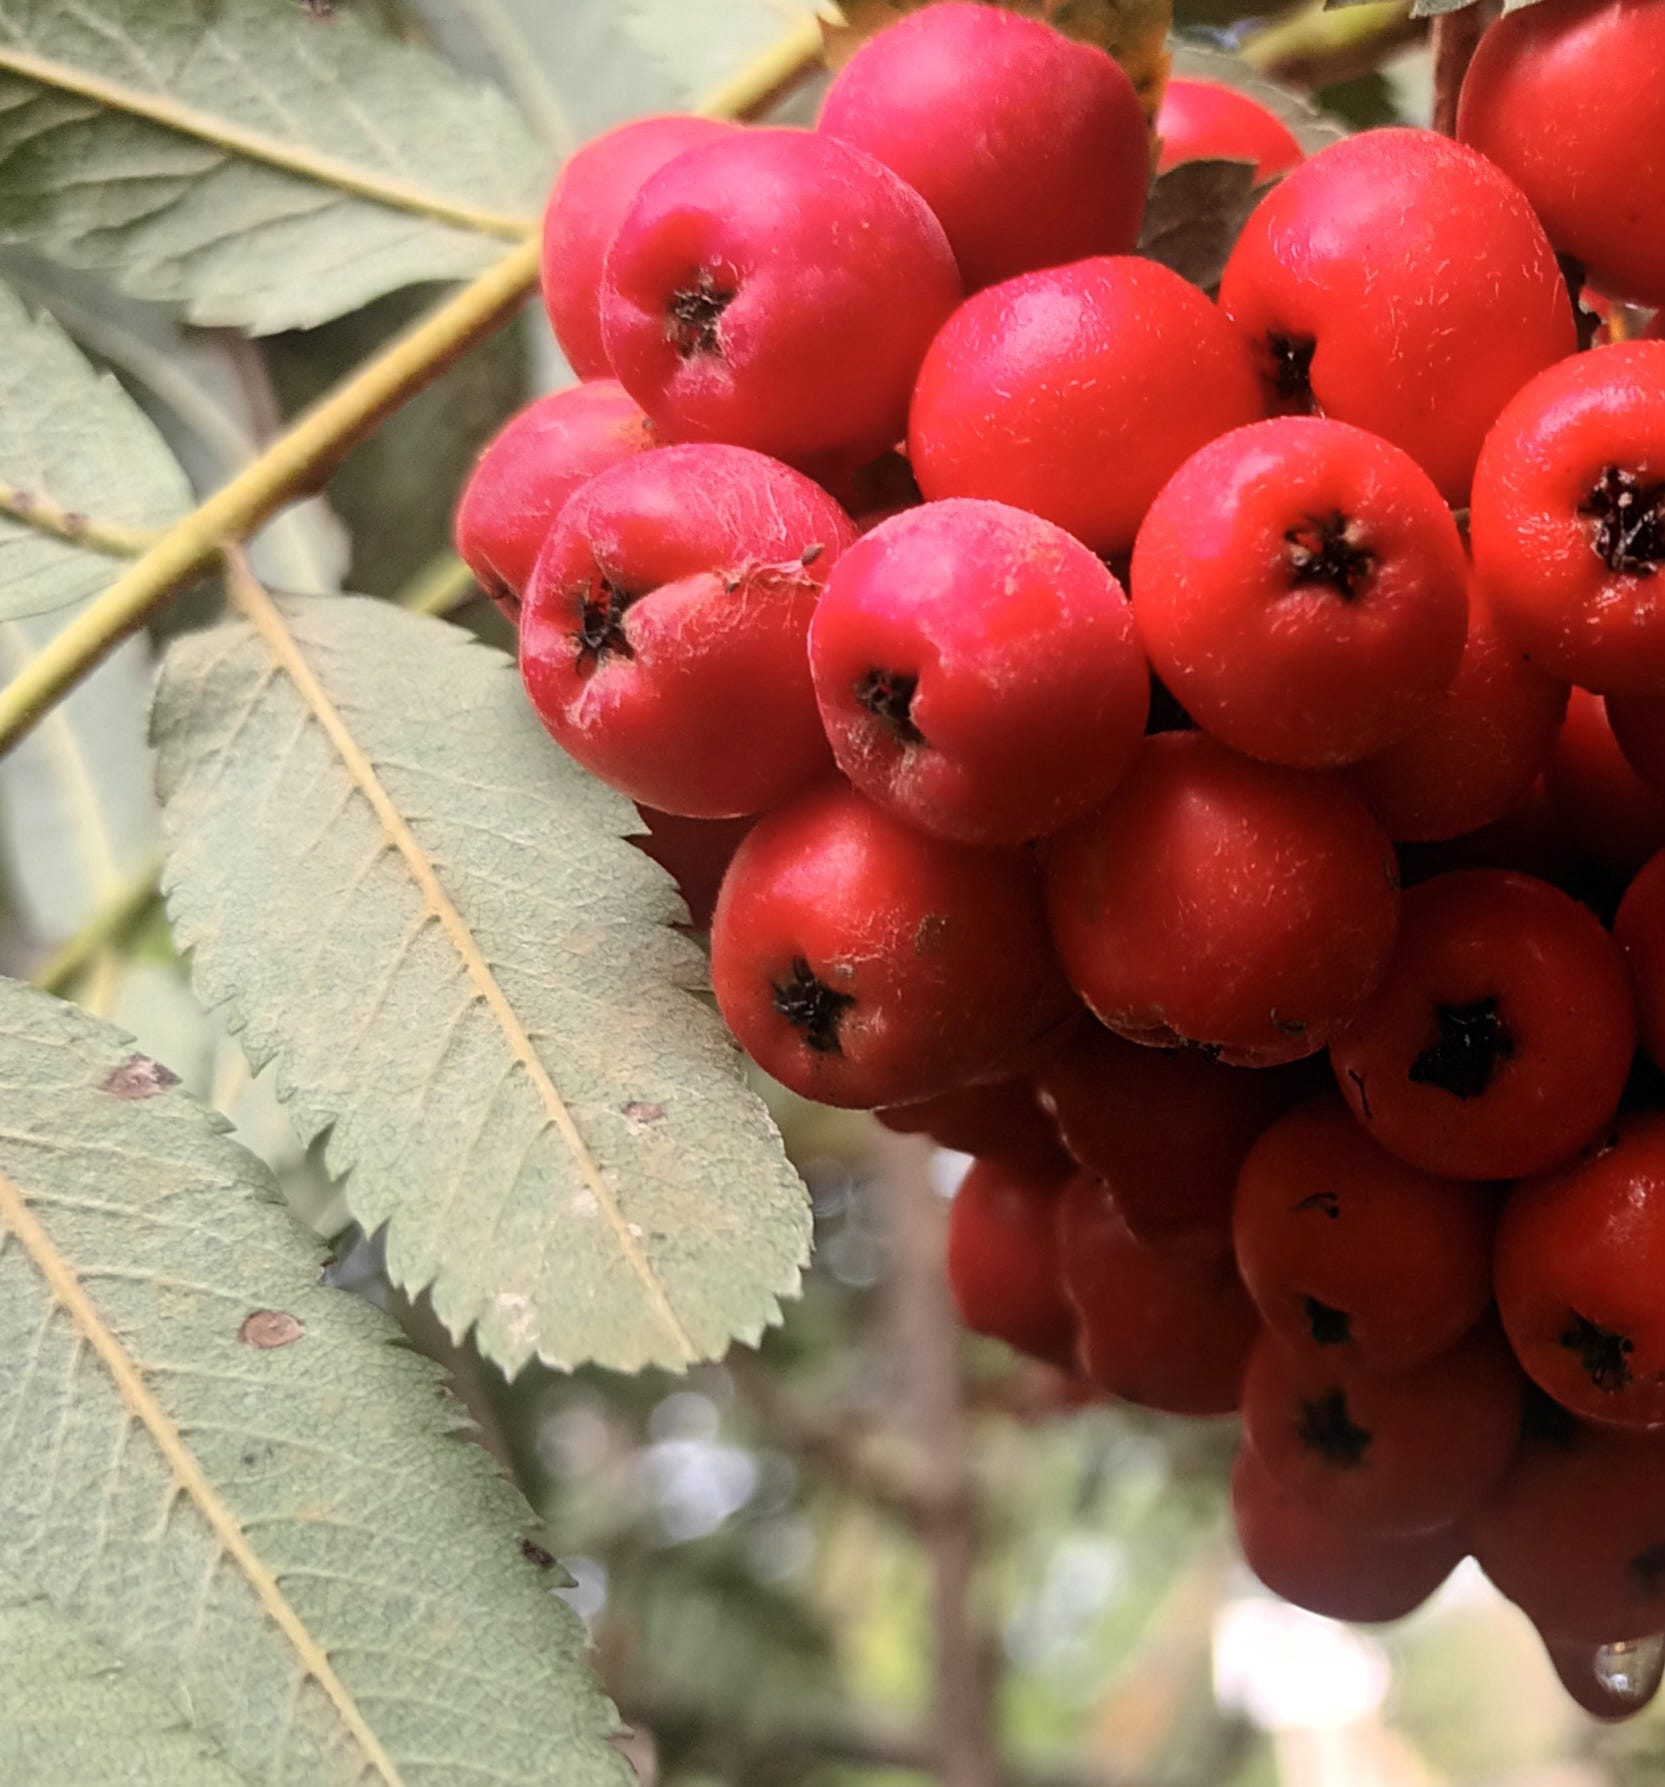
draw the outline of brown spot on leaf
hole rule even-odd
[[[305,1334],[305,1324],[288,1312],[261,1309],[250,1312],[244,1319],[238,1330],[238,1339],[243,1344],[264,1350],[281,1348],[292,1344]]]
[[[663,1120],[666,1114],[664,1105],[657,1103],[633,1100],[622,1106],[622,1115],[633,1128],[639,1129]]]
[[[523,1556],[541,1570],[552,1570],[556,1561],[553,1555],[530,1539],[522,1539],[520,1548]]]
[[[100,1084],[100,1089],[116,1097],[131,1100],[140,1100],[152,1097],[179,1083],[179,1076],[161,1064],[140,1053],[134,1053],[107,1074]]]

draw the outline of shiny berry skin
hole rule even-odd
[[[1138,532],[1130,580],[1138,634],[1160,679],[1197,723],[1234,748],[1264,760],[1302,768],[1334,767],[1385,749],[1431,716],[1459,666],[1467,623],[1467,567],[1460,536],[1438,491],[1410,457],[1380,438],[1336,421],[1286,416],[1239,429],[1209,444],[1185,463],[1157,497]]]
[[[1466,638],[1455,677],[1430,716],[1399,741],[1350,768],[1348,778],[1395,841],[1434,842],[1452,839],[1494,823],[1521,803],[1550,760],[1567,707],[1568,687],[1532,665],[1502,633],[1486,598],[1471,585]]]
[[[1394,128],[1369,131],[1329,146],[1288,174],[1251,215],[1224,272],[1219,303],[1255,351],[1271,404],[1316,412],[1378,433],[1411,454],[1452,504],[1464,504],[1483,437],[1505,405],[1528,379],[1577,347],[1571,303],[1553,251],[1522,193],[1477,154],[1428,131]]]
[[[635,799],[683,817],[728,818],[766,810],[824,771],[828,760],[805,660],[807,631],[820,586],[855,530],[829,495],[786,465],[742,448],[705,445],[662,448],[628,461],[590,481],[567,503],[545,544],[528,589],[521,624],[521,671],[532,704],[556,741],[591,772]]]
[[[832,80],[816,128],[876,157],[920,193],[946,229],[968,291],[1030,271],[1098,255],[1130,252],[1137,241],[1150,178],[1150,150],[1144,113],[1128,75],[1103,49],[1072,40],[1045,23],[962,0],[945,0],[913,13],[870,38]]]
[[[1411,1534],[1447,1527],[1474,1510],[1500,1479],[1518,1445],[1525,1380],[1494,1322],[1487,1321],[1434,1359],[1400,1373],[1369,1372],[1331,1355],[1291,1350],[1274,1334],[1264,1334],[1251,1356],[1243,1391],[1244,1434],[1248,1444],[1280,1487],[1328,1521],[1367,1532]]]
[[[1241,1064],[1268,1065],[1313,1054],[1373,989],[1392,952],[1399,902],[1394,851],[1358,796],[1343,783],[1241,758],[1201,732],[1175,732],[1151,736],[1115,794],[1097,813],[1050,842],[1047,853],[1048,897],[1054,935],[1070,980],[1099,1020],[1128,1039],[1160,1045],[1193,1041]]]
[[[1051,1111],[1064,1142],[1081,1167],[1105,1183],[1130,1231],[1140,1242],[1200,1246],[1218,1251],[1231,1245],[1231,1198],[1240,1166],[1251,1144],[1271,1120],[1310,1089],[1314,1069],[1302,1066],[1262,1071],[1230,1067],[1195,1049],[1154,1049],[1126,1042],[1095,1024],[1056,1050],[1036,1073],[1043,1102]]]
[[[512,621],[518,619],[520,601],[545,538],[565,501],[589,478],[658,444],[641,408],[615,381],[601,379],[567,388],[538,399],[512,417],[482,451],[459,500],[454,519],[455,547],[481,586]]]
[[[961,297],[959,276],[945,235],[922,199],[878,161],[830,137],[802,131],[763,128],[730,135],[685,154],[647,181],[622,223],[607,257],[601,303],[604,341],[616,375],[670,440],[716,440],[746,446],[813,469],[859,465],[903,438],[912,383],[931,340]]]
[[[1080,818],[1108,795],[1140,747],[1148,704],[1149,678],[1122,589],[1095,556],[1055,525],[996,502],[960,499],[924,505],[884,522],[844,554],[827,583],[810,629],[810,660],[821,714],[839,766],[858,788],[905,820],[933,834],[988,845],[1020,843]]]
[[[1648,861],[1634,877],[1619,906],[1613,925],[1614,936],[1623,950],[1637,995],[1642,1044],[1655,1064],[1665,1067],[1665,849]]]
[[[758,822],[732,862],[718,899],[711,939],[713,988],[728,1025],[752,1059],[793,1091],[827,1104],[871,1108],[930,1098],[982,1078],[996,1078],[1025,1045],[1064,1022],[1073,1008],[1048,945],[1037,878],[1026,854],[985,852],[927,837],[903,826],[841,782],[821,786]]]
[[[1607,700],[1574,687],[1545,772],[1545,792],[1553,822],[1573,849],[1619,875],[1631,875],[1665,844],[1665,794],[1639,771],[1633,757],[1622,748],[1611,718],[1621,705],[1620,697]]]
[[[646,180],[680,154],[738,130],[732,122],[685,115],[666,115],[632,120],[581,146],[563,165],[551,191],[543,222],[542,293],[556,339],[573,371],[582,379],[607,377],[611,369],[601,330],[600,292],[605,256],[628,209]]]
[[[1243,1374],[1257,1328],[1255,1313],[1238,1279],[1230,1253],[1153,1247],[1135,1239],[1105,1188],[1088,1175],[1078,1175],[1064,1188],[1059,1214],[1059,1245],[1064,1292],[1078,1319],[1079,1366],[1091,1384],[1129,1402],[1175,1415],[1204,1416],[1231,1413],[1238,1407]]]
[[[1128,552],[1149,503],[1182,462],[1214,437],[1263,414],[1261,393],[1246,348],[1206,296],[1168,269],[1136,257],[1101,257],[1026,275],[986,289],[960,307],[941,330],[921,367],[909,424],[909,457],[926,498],[985,497],[1030,511],[1063,527],[1094,552],[1107,557]]]
[[[1546,1632],[1598,1645],[1640,1639],[1665,1630],[1665,1437],[1580,1428],[1523,1446],[1495,1493],[1464,1526],[1475,1556],[1490,1581]]]
[[[1511,14],[1486,31],[1464,78],[1458,114],[1458,134],[1509,174],[1529,197],[1559,251],[1576,259],[1592,282],[1610,295],[1645,304],[1665,304],[1665,83],[1665,5],[1659,0],[1555,0],[1550,6]]]
[[[1267,1128],[1248,1153],[1238,1176],[1234,1205],[1234,1241],[1241,1275],[1267,1326],[1287,1345],[1352,1368],[1381,1372],[1411,1371],[1448,1350],[1476,1322],[1491,1300],[1491,1260],[1496,1201],[1484,1190],[1420,1172],[1374,1146],[1332,1094],[1289,1113]]]
[[[1645,696],[1665,694],[1665,612],[1658,574],[1665,566],[1665,342],[1631,341],[1592,350],[1536,376],[1508,404],[1486,441],[1474,481],[1471,534],[1476,572],[1492,600],[1499,622],[1522,650],[1546,671],[1595,692]]]
[[[1360,1623],[1395,1621],[1415,1610],[1436,1590],[1464,1556],[1465,1544],[1455,1527],[1414,1535],[1371,1534],[1329,1522],[1279,1486],[1249,1445],[1240,1445],[1231,1472],[1231,1508],[1236,1535],[1246,1563],[1259,1580],[1281,1598],[1324,1617]]]
[[[1499,1223],[1495,1267],[1498,1304],[1511,1344],[1529,1375],[1563,1407],[1596,1424],[1643,1429],[1665,1427],[1665,1312],[1659,1293],[1665,1278],[1665,1114],[1640,1112],[1622,1116],[1597,1148],[1560,1171],[1515,1187]]]
[[[1264,106],[1244,92],[1221,83],[1180,78],[1168,80],[1155,127],[1160,140],[1159,173],[1193,160],[1234,160],[1254,163],[1257,184],[1289,170],[1303,159],[1303,150],[1292,132]]]
[[[1062,1293],[1059,1274],[1058,1212],[1062,1186],[1051,1177],[1030,1178],[996,1162],[976,1161],[959,1186],[949,1210],[946,1256],[948,1282],[962,1323],[973,1332],[1003,1341],[1019,1351],[1071,1370],[1075,1362],[1075,1318]]]
[[[1554,1170],[1602,1131],[1617,1108],[1636,1045],[1634,1002],[1619,947],[1588,910],[1548,883],[1507,871],[1479,870],[1439,876],[1406,892],[1398,946],[1378,992],[1331,1044],[1332,1067],[1357,1120],[1379,1145],[1426,1171],[1457,1179],[1500,1179]]]
[[[979,1161],[1002,1168],[1027,1180],[1060,1184],[1076,1170],[1074,1161],[1064,1148],[1052,1118],[1042,1109],[1034,1079],[1026,1075],[991,1083],[973,1085],[921,1101],[878,1109],[873,1114],[882,1125],[897,1134],[923,1134],[941,1148],[978,1157]]]

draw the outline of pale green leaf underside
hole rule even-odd
[[[134,1695],[164,1694],[233,1778],[295,1787],[363,1781],[549,1783],[554,1787],[622,1787],[629,1777],[605,1741],[611,1716],[576,1655],[580,1629],[521,1551],[515,1523],[525,1512],[483,1454],[463,1441],[433,1365],[401,1347],[378,1311],[323,1286],[310,1240],[281,1208],[268,1171],[222,1133],[223,1125],[110,1029],[44,995],[0,982],[0,1414],[0,1571],[43,1658],[55,1650],[67,1694],[96,1667],[95,1645],[132,1671]],[[4,1764],[9,1727],[0,1718],[0,1779],[18,1779]]]
[[[548,169],[502,93],[462,80],[433,55],[386,38],[347,5],[322,18],[280,0],[0,0],[0,239],[27,243],[78,266],[107,270],[135,296],[183,302],[193,320],[266,332],[315,324],[408,283],[473,275],[502,253],[501,236],[535,215]]]
[[[48,1783],[99,1783],[101,1787],[237,1787],[239,1777],[208,1738],[191,1727],[177,1696],[130,1667],[87,1627],[5,1572],[0,1574],[0,1728],[0,1770],[11,1787],[48,1787]]]
[[[276,1058],[280,1088],[304,1137],[329,1132],[326,1158],[367,1230],[389,1222],[388,1267],[405,1288],[431,1287],[436,1311],[454,1335],[476,1324],[480,1346],[511,1373],[535,1356],[559,1365],[678,1366],[759,1334],[796,1283],[809,1238],[808,1200],[702,989],[704,957],[669,925],[683,914],[668,877],[622,838],[640,827],[632,808],[559,753],[530,714],[512,663],[443,624],[359,599],[262,599],[258,633],[241,621],[177,644],[166,663],[153,720],[170,853],[165,883],[179,944],[193,951],[198,991],[229,1012],[255,1062]]]

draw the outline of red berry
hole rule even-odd
[[[1160,140],[1159,172],[1190,161],[1223,159],[1254,163],[1256,183],[1264,182],[1300,163],[1304,155],[1298,140],[1279,118],[1248,94],[1225,84],[1201,80],[1169,79],[1155,126]]]
[[[720,893],[712,930],[712,979],[719,1005],[733,1032],[754,1061],[794,1091],[829,1104],[873,1108],[928,1098],[1000,1072],[1025,1045],[1064,1021],[1072,1007],[1047,941],[1036,874],[1025,854],[978,851],[912,832],[840,782],[815,790],[759,822],[735,856]]]
[[[926,7],[871,37],[831,82],[817,128],[875,156],[921,194],[946,229],[968,291],[1029,271],[1097,255],[1129,252],[1137,241],[1151,171],[1145,116],[1132,83],[1116,62],[1100,48],[1071,40],[1044,23],[993,8],[951,1]]]
[[[1490,1303],[1494,1200],[1472,1186],[1427,1175],[1382,1151],[1363,1134],[1334,1096],[1296,1109],[1271,1125],[1248,1152],[1236,1184],[1233,1237],[1243,1279],[1268,1327],[1288,1345],[1368,1371],[1403,1372],[1422,1365],[1452,1347]]]
[[[859,464],[899,442],[904,432],[911,386],[932,337],[960,299],[960,280],[943,230],[919,196],[874,158],[817,133],[770,128],[731,135],[681,156],[647,182],[620,227],[607,259],[602,298],[603,334],[616,374],[669,439],[726,440],[812,467]]]
[[[1458,133],[1516,180],[1536,208],[1558,250],[1578,260],[1588,277],[1611,295],[1649,304],[1665,304],[1665,86],[1658,77],[1665,64],[1665,6],[1658,0],[1556,0],[1553,5],[1513,13],[1486,31],[1463,82],[1458,117]]]
[[[1161,680],[1195,721],[1235,748],[1269,761],[1308,769],[1345,764],[1387,747],[1430,718],[1457,671],[1466,629],[1468,573],[1460,536],[1440,494],[1412,459],[1382,439],[1342,423],[1289,416],[1238,429],[1196,452],[1158,495],[1139,531],[1131,566],[1138,633]]]
[[[1659,1290],[1665,1278],[1665,1115],[1648,1111],[1622,1117],[1600,1147],[1557,1173],[1517,1186],[1505,1206],[1499,1226],[1495,1268],[1498,1305],[1512,1345],[1528,1374],[1555,1400],[1586,1420],[1625,1428],[1665,1427],[1665,1312]]]
[[[1381,1146],[1424,1170],[1457,1179],[1498,1179],[1553,1170],[1601,1132],[1618,1106],[1635,1047],[1636,1027],[1632,995],[1619,949],[1591,912],[1546,882],[1512,872],[1481,870],[1440,876],[1406,892],[1398,946],[1380,988],[1331,1045],[1336,1079],[1361,1125]]]
[[[1312,1068],[1298,1067],[1253,1071],[1226,1065],[1195,1049],[1161,1050],[1130,1044],[1095,1025],[1056,1050],[1037,1073],[1042,1096],[1069,1151],[1083,1168],[1106,1184],[1129,1230],[1143,1242],[1193,1244],[1218,1250],[1230,1245],[1232,1193],[1245,1153],[1265,1125],[1311,1087]]]
[[[1545,773],[1545,790],[1554,823],[1577,851],[1619,874],[1630,875],[1665,843],[1665,794],[1640,775],[1609,721],[1621,705],[1617,697],[1610,704],[1582,689],[1574,688]]]
[[[1464,1544],[1455,1527],[1414,1535],[1371,1534],[1328,1522],[1278,1485],[1248,1444],[1239,1446],[1231,1474],[1232,1517],[1245,1562],[1263,1584],[1288,1602],[1330,1618],[1368,1624],[1396,1620],[1412,1612],[1437,1589],[1464,1555]]]
[[[1482,592],[1471,586],[1466,641],[1455,677],[1431,716],[1395,744],[1352,767],[1349,778],[1394,840],[1429,842],[1449,840],[1491,824],[1520,805],[1551,757],[1568,703],[1568,687],[1535,667],[1505,639]]]
[[[1665,695],[1665,607],[1658,602],[1657,575],[1665,560],[1665,343],[1633,341],[1592,350],[1542,372],[1514,396],[1487,439],[1474,480],[1471,526],[1475,568],[1502,625],[1520,648],[1547,672],[1600,693]]]
[[[738,129],[732,122],[683,115],[644,118],[625,123],[579,148],[563,165],[552,190],[543,222],[542,285],[544,300],[556,338],[570,366],[580,378],[606,377],[611,369],[601,330],[600,292],[605,256],[625,215],[645,181],[676,156]]]
[[[639,804],[638,810],[647,830],[629,841],[672,875],[688,909],[691,928],[708,930],[720,883],[730,861],[753,822],[751,816],[718,820],[689,819]]]
[[[511,620],[517,620],[522,596],[546,536],[567,498],[592,476],[655,445],[653,432],[640,408],[615,381],[600,380],[567,388],[537,400],[513,416],[484,448],[459,499],[454,520],[455,547],[479,583]]]
[[[1656,1065],[1665,1066],[1665,850],[1651,858],[1635,876],[1618,907],[1613,926],[1614,936],[1624,951],[1637,995],[1643,1046]]]
[[[1165,267],[1133,257],[1091,259],[1010,280],[970,298],[940,331],[920,371],[909,424],[909,455],[925,497],[987,497],[1021,507],[1063,526],[1095,553],[1111,556],[1128,551],[1149,503],[1183,461],[1217,435],[1261,415],[1262,400],[1247,352],[1204,294]]]
[[[1079,1175],[1065,1187],[1058,1217],[1063,1290],[1077,1317],[1080,1366],[1090,1383],[1127,1401],[1172,1414],[1202,1416],[1230,1413],[1237,1408],[1244,1369],[1257,1327],[1254,1311],[1238,1279],[1229,1251],[1201,1251],[1152,1247],[1134,1238],[1106,1188],[1088,1175]]]
[[[1627,762],[1655,793],[1665,792],[1665,697],[1615,696],[1606,697],[1602,704],[1613,737]]]
[[[1577,348],[1571,303],[1552,249],[1524,196],[1482,157],[1430,132],[1398,128],[1370,131],[1329,146],[1286,176],[1253,213],[1224,270],[1220,305],[1254,347],[1272,400],[1370,429],[1410,453],[1451,503],[1464,503],[1485,432],[1525,380]]]
[[[1072,1370],[1075,1362],[1075,1318],[1060,1289],[1057,1218],[1062,1188],[1053,1177],[1031,1178],[997,1163],[977,1161],[968,1172],[949,1207],[946,1273],[962,1323],[973,1332],[1001,1340],[1020,1351]]]
[[[1266,1065],[1315,1053],[1376,985],[1392,950],[1399,900],[1393,849],[1354,792],[1339,780],[1257,763],[1196,732],[1149,737],[1128,775],[1104,807],[1048,847],[1048,895],[1054,935],[1071,981],[1103,1024],[1134,1041],[1199,1043],[1244,1064]]]
[[[828,763],[805,656],[809,622],[823,579],[855,534],[850,521],[823,490],[787,466],[745,449],[709,445],[661,448],[593,478],[564,508],[537,562],[521,622],[521,670],[532,703],[557,742],[590,771],[637,800],[686,817],[727,818],[765,810],[822,772]]]
[[[1148,700],[1148,677],[1123,591],[1099,560],[1059,527],[998,503],[965,499],[924,505],[884,522],[842,557],[817,608],[810,635],[811,662],[822,718],[840,767],[861,790],[905,820],[935,834],[982,844],[1019,843],[1081,817],[1110,793],[1140,745]]]
[[[1243,1392],[1244,1439],[1281,1488],[1328,1521],[1373,1533],[1414,1533],[1446,1528],[1474,1510],[1497,1483],[1517,1448],[1524,1390],[1521,1372],[1493,1322],[1486,1322],[1433,1360],[1397,1373],[1372,1372],[1328,1354],[1290,1350],[1275,1334],[1265,1334],[1251,1356]]]
[[[988,1084],[970,1086],[926,1100],[875,1110],[876,1120],[897,1134],[924,1134],[939,1147],[970,1155],[1029,1180],[1062,1183],[1076,1168],[1060,1139],[1054,1121],[1041,1106],[1034,1080],[1025,1075]]]

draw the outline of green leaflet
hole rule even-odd
[[[198,992],[227,1011],[256,1064],[276,1059],[280,1089],[304,1138],[327,1134],[326,1159],[366,1230],[388,1222],[388,1269],[407,1290],[431,1289],[436,1313],[455,1336],[474,1326],[480,1347],[511,1374],[535,1356],[556,1365],[680,1366],[760,1333],[795,1286],[809,1240],[808,1200],[702,989],[704,960],[671,926],[681,911],[668,877],[622,839],[639,826],[630,804],[584,774],[549,741],[527,707],[512,662],[441,623],[360,599],[273,598],[239,586],[251,618],[179,642],[167,659],[153,717],[169,852],[165,885],[180,947],[192,950]]]
[[[8,1673],[82,1711],[86,1758],[131,1714],[158,1745],[194,1738],[191,1770],[168,1779],[310,1783],[492,1781],[623,1787],[629,1772],[606,1744],[610,1713],[577,1659],[579,1626],[519,1548],[520,1505],[483,1453],[463,1443],[435,1367],[402,1347],[379,1312],[321,1285],[312,1243],[278,1205],[269,1172],[222,1133],[224,1126],[117,1033],[40,993],[0,982],[0,1447],[0,1630],[24,1635],[29,1658],[6,1657]],[[112,1779],[64,1755],[47,1775],[23,1772],[54,1721],[0,1719],[0,1779]],[[110,1693],[88,1693],[100,1650],[122,1666]]]

